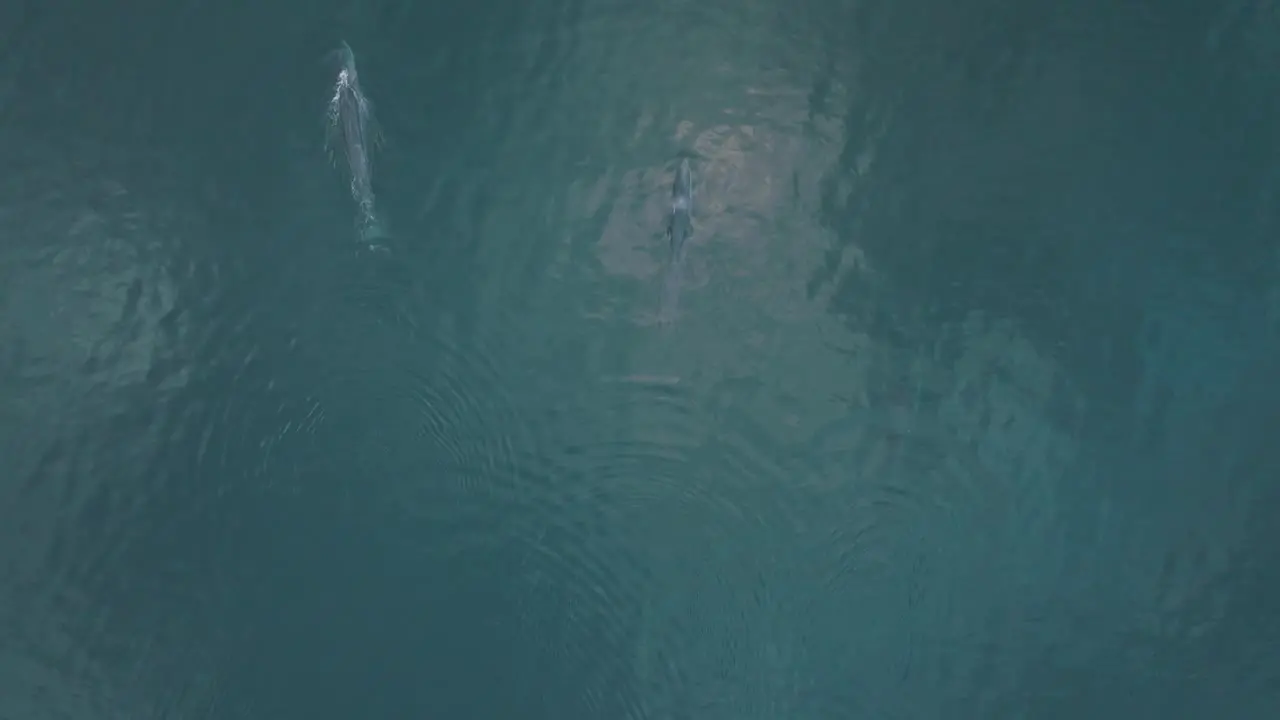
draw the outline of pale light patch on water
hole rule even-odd
[[[743,89],[740,106],[677,123],[672,138],[696,154],[695,232],[687,248],[688,270],[703,283],[683,287],[678,321],[668,327],[651,321],[669,251],[659,234],[669,208],[674,162],[626,171],[595,251],[605,275],[652,288],[625,319],[634,325],[628,378],[667,378],[672,394],[665,402],[635,402],[627,408],[636,443],[670,443],[677,418],[681,453],[688,458],[718,456],[720,470],[682,477],[683,491],[702,504],[660,502],[633,516],[634,544],[683,591],[692,578],[732,573],[736,563],[757,567],[762,559],[743,547],[744,537],[772,538],[778,548],[813,547],[822,550],[765,582],[747,577],[724,581],[725,598],[646,617],[634,660],[638,680],[659,690],[654,702],[679,707],[690,701],[670,694],[672,654],[697,684],[712,682],[719,659],[679,645],[677,628],[703,613],[723,612],[756,582],[788,590],[754,620],[775,626],[749,641],[735,628],[722,629],[744,648],[738,661],[763,652],[795,631],[820,632],[812,623],[875,615],[905,602],[894,590],[913,573],[928,573],[909,582],[945,588],[918,608],[921,618],[956,611],[982,613],[994,602],[1032,602],[1053,592],[1056,569],[1044,550],[1061,546],[1050,521],[1056,484],[1077,455],[1077,440],[1045,421],[1045,408],[1064,392],[1063,371],[1014,324],[975,312],[934,342],[922,337],[919,347],[901,347],[832,313],[831,294],[838,282],[883,282],[855,235],[839,238],[818,219],[822,183],[835,174],[837,195],[854,195],[876,179],[876,146],[892,113],[854,155],[854,172],[835,168],[845,135],[840,117],[809,122],[806,96],[775,76],[776,87],[758,83]],[[920,640],[883,627],[855,648],[841,648],[831,662],[890,684]],[[785,713],[799,680],[765,691],[772,667],[740,667],[697,700],[729,711],[734,694],[758,708]],[[989,535],[970,540],[989,551],[948,556],[948,565],[921,571],[897,567],[890,558],[909,555],[918,537],[928,534],[943,544],[959,540],[947,533],[989,527]],[[840,550],[864,545],[879,551],[860,560],[857,581]],[[836,278],[809,290],[833,248],[838,248]],[[1016,571],[1017,583],[989,573],[992,556]],[[886,578],[875,593],[857,589],[871,571]],[[791,508],[831,506],[831,513],[794,510],[778,505],[783,497]],[[849,535],[860,526],[873,535],[854,541]],[[981,593],[960,580],[966,577],[985,584]]]
[[[591,366],[582,412],[610,418],[605,430],[576,444],[628,450],[575,454],[584,492],[622,497],[608,530],[650,573],[630,669],[658,713],[706,709],[706,718],[753,707],[768,715],[797,717],[788,703],[802,702],[803,677],[769,682],[823,652],[822,666],[890,685],[923,644],[954,642],[937,617],[998,612],[996,604],[1049,593],[1055,538],[1045,537],[1053,474],[1071,463],[1076,442],[1044,421],[1044,406],[1063,383],[1057,363],[1010,322],[976,313],[945,328],[946,337],[893,339],[841,315],[832,298],[837,285],[874,284],[878,298],[893,281],[864,248],[858,223],[837,232],[823,224],[823,198],[849,205],[880,178],[880,143],[894,119],[893,108],[877,108],[860,147],[845,149],[846,118],[810,108],[813,59],[792,58],[762,72],[758,46],[747,63],[698,55],[702,46],[691,41],[689,54],[662,58],[674,66],[637,72],[631,47],[594,47],[599,38],[586,32],[576,52],[600,61],[565,64],[582,72],[560,87],[558,102],[538,95],[542,127],[579,127],[572,151],[560,156],[520,137],[539,167],[572,175],[556,195],[564,203],[548,214],[545,201],[515,185],[493,193],[492,209],[510,215],[512,232],[494,233],[488,252],[524,275],[530,246],[509,240],[563,213],[545,284],[530,280],[517,306],[576,313],[580,331],[608,349],[607,360]],[[675,172],[682,154],[693,159],[695,203],[677,319],[668,325],[655,322],[671,251],[665,236]],[[898,561],[918,556],[921,546],[953,547],[970,540],[968,549],[922,569]],[[832,624],[853,622],[856,645],[822,647]],[[900,614],[911,598],[918,614],[891,626],[849,620]],[[600,130],[580,119],[615,101],[622,107]],[[825,107],[851,108],[850,87],[834,82]],[[1019,586],[990,571],[993,566],[1016,567]],[[905,588],[942,588],[924,600]],[[683,697],[681,686],[703,689]]]
[[[670,252],[660,233],[669,209],[675,162],[630,170],[621,178],[619,194],[595,248],[604,272],[654,286],[649,306],[635,308],[630,320],[645,331],[634,345],[635,374],[695,379],[704,389],[734,378],[759,377],[761,386],[783,390],[771,401],[762,401],[758,417],[783,437],[800,438],[847,415],[850,406],[877,407],[882,419],[900,433],[923,432],[922,422],[937,430],[938,419],[923,421],[913,411],[912,394],[904,390],[889,410],[867,395],[872,369],[898,362],[896,352],[850,330],[847,323],[830,312],[830,294],[839,279],[852,276],[855,282],[875,282],[877,272],[856,242],[841,242],[817,220],[821,186],[843,149],[843,118],[829,116],[810,123],[804,81],[774,73],[743,88],[740,105],[718,114],[734,121],[702,126],[690,119],[674,126],[674,140],[688,145],[696,158],[694,233],[688,247],[679,321],[665,332],[653,321],[658,289]],[[916,392],[960,391],[971,382],[983,382],[996,356],[986,352],[976,366],[947,367],[941,358],[920,357],[914,361]],[[1020,372],[1052,377],[1055,365],[1018,336],[1018,329],[978,319],[966,334],[972,347],[992,343],[1005,349],[1018,347]],[[876,145],[892,115],[889,111],[855,155],[856,173],[843,179],[836,192],[847,196],[875,179]],[[822,284],[810,298],[809,283],[833,246],[839,246],[836,279]],[[1031,407],[1047,401],[1047,390],[1037,390],[1028,398]]]
[[[634,355],[636,374],[698,379],[701,389],[730,378],[760,375],[762,387],[786,386],[811,379],[810,399],[770,416],[789,433],[843,412],[843,405],[830,390],[832,377],[849,378],[848,357],[826,349],[847,331],[828,312],[826,294],[809,299],[806,287],[836,239],[817,220],[820,186],[841,153],[843,129],[838,119],[807,127],[808,109],[803,80],[775,73],[741,88],[737,108],[709,108],[708,117],[720,120],[710,125],[686,118],[673,127],[673,144],[688,147],[695,171],[694,233],[688,242],[678,321],[666,331],[655,320],[659,290],[671,254],[662,232],[668,217],[675,162],[631,169],[621,177],[619,192],[596,246],[596,256],[605,274],[634,281],[653,291],[639,290],[629,320],[643,331]],[[871,272],[855,244],[842,252],[841,272]],[[805,367],[792,378],[779,368]],[[794,363],[779,362],[779,354],[794,355]]]

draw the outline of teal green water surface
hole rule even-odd
[[[1280,453],[1280,214],[1280,17],[1271,3],[741,0],[228,3],[52,0],[0,6],[0,720],[48,718],[783,720],[881,718],[1272,718],[1280,715]]]

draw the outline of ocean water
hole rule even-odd
[[[0,14],[0,718],[510,718],[690,720],[909,718],[1275,718],[1280,711],[1280,209],[1280,12],[1273,3],[754,0],[158,3],[10,2]],[[326,113],[339,45],[349,42],[384,135],[371,176],[385,237],[365,243],[348,179],[325,155]],[[697,198],[673,317],[660,316],[671,249],[665,234],[676,166],[689,157]]]

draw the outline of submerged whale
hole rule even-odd
[[[693,231],[692,222],[693,200],[693,174],[688,158],[681,158],[672,187],[671,208],[667,229],[667,235],[670,251],[670,261],[664,281],[662,297],[661,318],[667,322],[673,321],[676,315],[680,292],[683,281],[683,268],[686,244]]]
[[[357,228],[362,239],[370,242],[385,236],[385,231],[376,209],[372,180],[373,176],[373,152],[381,142],[381,135],[374,114],[372,102],[366,97],[361,87],[353,51],[344,41],[341,47],[331,53],[337,65],[338,71],[332,96],[328,104],[326,147],[334,166],[344,165],[350,179],[350,192],[358,207]]]

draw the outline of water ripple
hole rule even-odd
[[[0,145],[0,398],[0,716],[576,715],[617,719],[1040,716],[1069,687],[1106,705],[1116,684],[1155,696],[1151,709],[1255,682],[1266,700],[1268,622],[1266,528],[1265,441],[1275,324],[1274,267],[1224,230],[1230,263],[1179,239],[1173,261],[1147,253],[1148,213],[1166,218],[1172,190],[1178,232],[1196,225],[1196,178],[1216,178],[1209,218],[1266,217],[1238,179],[1260,181],[1265,132],[1220,134],[1231,106],[1269,112],[1225,66],[1199,76],[1190,64],[1207,25],[1215,54],[1266,43],[1233,43],[1253,9],[1238,2],[1217,22],[1189,24],[1135,64],[1114,34],[1138,24],[1137,41],[1159,39],[1161,11],[1044,9],[998,0],[979,12],[896,3],[840,8],[706,0],[482,2],[475,13],[403,1],[272,18],[266,2],[225,13],[189,4],[157,14],[240,32],[238,44],[153,31],[141,46],[22,10],[0,74]],[[361,48],[390,141],[377,181],[397,235],[390,253],[358,252],[310,130],[325,99],[305,88],[307,44],[342,30]],[[696,207],[676,322],[656,324],[674,163],[683,156],[695,163]],[[1226,279],[1232,263],[1251,265],[1256,285],[1271,282],[1269,308]],[[1175,145],[1196,172],[1148,177]],[[1149,190],[1109,197],[1102,167]],[[1196,113],[1203,144],[1173,127]],[[1164,100],[1141,106],[1149,69]],[[155,52],[181,41],[189,66]],[[1202,98],[1172,84],[1210,80]],[[1112,240],[1117,218],[1143,231]],[[1228,645],[1254,656],[1223,663]],[[475,693],[477,675],[503,692]]]
[[[130,155],[87,139],[46,143],[37,135],[19,151],[2,146],[11,167],[23,169],[24,184],[0,188],[0,206],[22,212],[0,212],[0,229],[9,239],[0,255],[0,272],[7,274],[0,318],[0,383],[7,400],[0,412],[4,450],[12,472],[0,485],[0,536],[7,537],[0,633],[10,638],[0,663],[24,666],[30,672],[0,693],[8,702],[27,696],[31,687],[48,688],[45,709],[75,705],[145,708],[165,694],[152,692],[156,686],[189,687],[191,703],[214,691],[172,676],[203,671],[220,641],[206,623],[226,599],[221,587],[206,582],[219,574],[214,556],[240,523],[221,524],[224,496],[246,491],[245,477],[226,474],[226,455],[267,457],[273,443],[309,422],[305,413],[257,381],[252,332],[259,320],[249,309],[228,302],[221,283],[238,274],[214,249],[192,240],[210,233],[209,219],[196,202],[176,159],[142,151]]]

